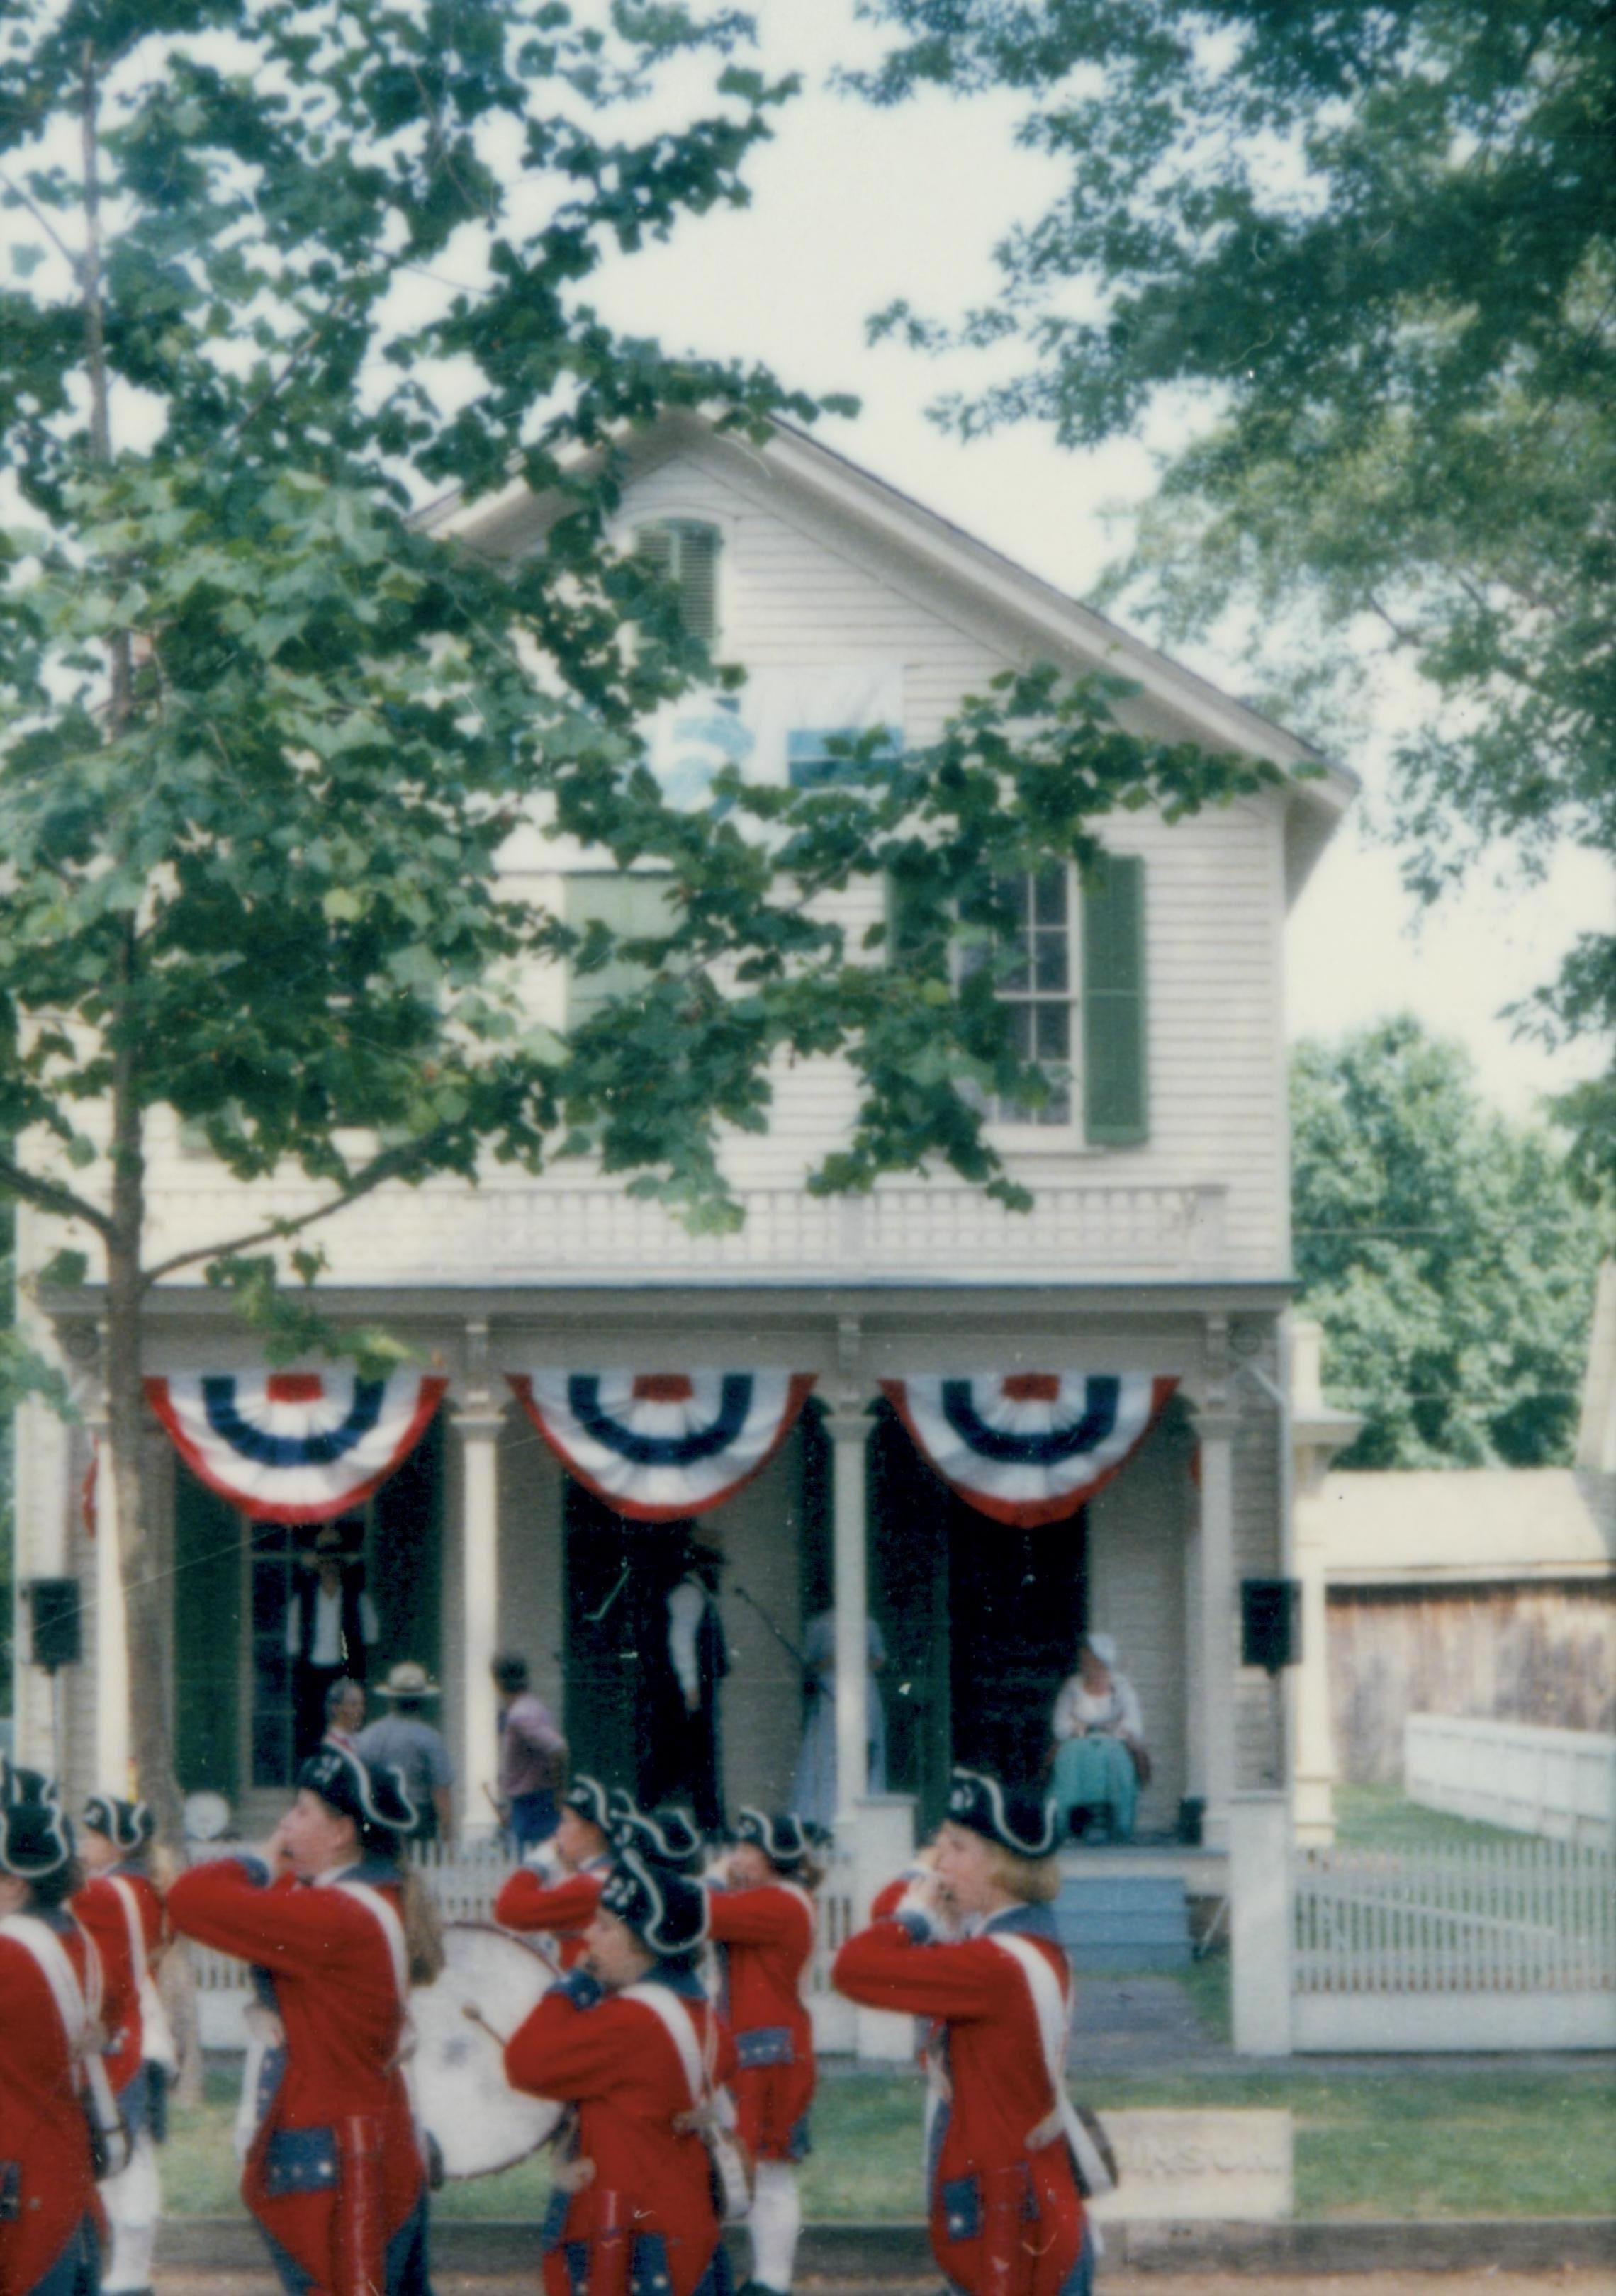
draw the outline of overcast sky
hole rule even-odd
[[[596,298],[607,316],[675,348],[762,357],[787,381],[815,390],[851,390],[863,402],[856,421],[827,420],[821,433],[828,442],[1070,593],[1085,593],[1119,543],[1101,510],[1148,489],[1152,465],[1139,446],[1074,457],[1032,428],[963,446],[927,422],[924,407],[944,388],[977,381],[983,370],[865,344],[865,320],[898,293],[941,316],[993,292],[990,245],[1007,222],[1037,213],[1057,178],[1046,161],[1013,148],[1013,102],[931,98],[884,113],[826,91],[829,69],[873,49],[847,0],[754,0],[769,66],[803,70],[809,91],[780,116],[775,142],[748,164],[753,206],[688,224],[676,242],[621,264]],[[1518,1115],[1532,1112],[1538,1095],[1596,1066],[1515,1042],[1498,1009],[1545,978],[1578,927],[1607,926],[1616,902],[1616,880],[1595,856],[1570,854],[1543,887],[1505,890],[1481,881],[1421,921],[1399,886],[1396,853],[1373,838],[1381,761],[1362,752],[1348,758],[1366,778],[1364,822],[1343,830],[1298,906],[1290,932],[1289,1004],[1292,1032],[1336,1031],[1406,1005],[1472,1050],[1489,1096]],[[1194,665],[1218,679],[1218,659],[1201,654]]]

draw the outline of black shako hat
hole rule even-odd
[[[808,1857],[811,1846],[804,1824],[793,1812],[766,1813],[749,1805],[738,1812],[734,1831],[735,1841],[756,1845],[776,1868],[788,1872]]]
[[[87,1798],[81,1821],[84,1829],[103,1836],[124,1855],[136,1855],[153,1837],[156,1824],[149,1807],[143,1801],[128,1801],[107,1793],[97,1793]]]
[[[619,1848],[601,1893],[599,1907],[622,1922],[651,1954],[660,1957],[688,1955],[702,1942],[709,1931],[709,1901],[706,1890],[699,1884],[664,1867],[655,1866],[631,1848]]]
[[[401,1772],[395,1765],[370,1765],[350,1750],[327,1739],[298,1769],[296,1786],[314,1792],[332,1808],[352,1818],[363,1833],[380,1831],[394,1835],[413,1833],[418,1822],[417,1808],[405,1787]]]
[[[0,1873],[28,1881],[40,1879],[59,1871],[71,1860],[74,1847],[71,1824],[53,1800],[18,1800],[0,1807]]]
[[[948,1821],[977,1833],[1020,1857],[1038,1860],[1053,1853],[1055,1841],[1054,1801],[1008,1787],[989,1774],[957,1767],[952,1772],[947,1809]]]
[[[53,1804],[60,1799],[56,1782],[42,1772],[15,1766],[5,1757],[0,1755],[0,1806],[9,1807],[24,1804]]]
[[[703,1839],[688,1811],[669,1805],[649,1814],[633,1807],[614,1817],[610,1830],[613,1849],[619,1853],[628,1850],[669,1873],[688,1876],[698,1871],[704,1849]]]
[[[612,1824],[611,1798],[603,1784],[592,1776],[581,1774],[575,1776],[562,1798],[563,1806],[570,1808],[605,1834],[610,1834]]]

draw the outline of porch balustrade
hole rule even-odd
[[[607,1282],[628,1275],[776,1281],[947,1278],[988,1281],[1040,1275],[1057,1281],[1204,1278],[1234,1272],[1226,1264],[1223,1185],[1052,1185],[1038,1188],[1029,1213],[1011,1213],[977,1191],[951,1185],[886,1186],[865,1197],[815,1198],[791,1185],[738,1191],[744,1224],[730,1234],[693,1234],[657,1202],[628,1196],[619,1185],[498,1179],[472,1191],[455,1182],[384,1189],[311,1231],[328,1256],[331,1281],[356,1284],[441,1283],[447,1276],[464,1285]],[[293,1184],[246,1190],[199,1174],[179,1184],[159,1179],[149,1193],[152,1261],[313,1208],[323,1193]]]

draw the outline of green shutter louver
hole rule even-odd
[[[619,939],[660,936],[670,930],[676,911],[666,875],[582,873],[567,877],[564,916],[569,926],[580,931],[596,920]],[[646,978],[644,970],[615,953],[603,967],[582,973],[569,966],[567,1026],[570,1031],[614,998],[632,995]]]
[[[718,528],[696,521],[671,520],[641,528],[636,535],[636,554],[660,578],[679,585],[681,621],[688,634],[711,649],[718,641],[718,572],[721,537]]]
[[[1144,863],[1140,857],[1108,855],[1084,878],[1082,894],[1082,992],[1084,1113],[1086,1139],[1093,1145],[1137,1145],[1148,1137],[1144,889]]]

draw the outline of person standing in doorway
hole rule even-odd
[[[316,1751],[325,1730],[325,1697],[332,1684],[345,1677],[362,1685],[367,1673],[369,1652],[379,1638],[379,1623],[372,1599],[365,1590],[363,1565],[350,1557],[340,1526],[332,1523],[321,1525],[304,1561],[308,1576],[294,1591],[286,1613],[284,1649],[291,1668],[295,1762],[300,1764]]]
[[[530,1688],[528,1660],[517,1652],[502,1652],[491,1662],[499,1717],[498,1801],[519,1857],[551,1838],[559,1822],[558,1796],[566,1775],[569,1749],[550,1710]]]
[[[402,1775],[406,1791],[420,1813],[414,1839],[453,1842],[455,1831],[452,1792],[455,1777],[453,1762],[442,1734],[426,1718],[426,1703],[439,1697],[439,1689],[420,1663],[409,1660],[394,1666],[375,1693],[392,1710],[360,1730],[353,1742],[354,1749],[371,1767],[395,1767]]]
[[[641,1798],[648,1806],[664,1801],[688,1802],[701,1832],[714,1833],[724,1824],[718,1690],[729,1670],[729,1658],[718,1603],[718,1580],[725,1557],[718,1534],[705,1528],[690,1533],[670,1581],[666,1602],[666,1674],[671,1685],[651,1723],[641,1775]]]

